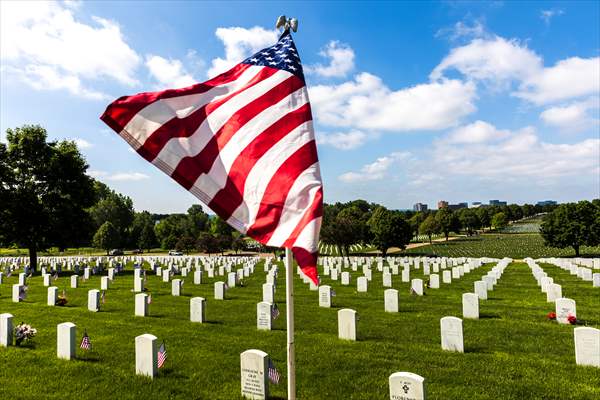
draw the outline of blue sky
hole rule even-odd
[[[294,36],[303,63],[313,109],[326,202],[345,201],[361,198],[403,210],[420,201],[433,206],[440,198],[451,202],[499,199],[520,203],[549,199],[569,201],[599,197],[600,186],[600,4],[596,2],[348,2],[109,2],[0,2],[0,46],[1,75],[0,108],[0,140],[5,140],[5,129],[28,123],[45,125],[52,139],[67,138],[77,140],[90,166],[91,174],[134,200],[135,209],[156,212],[182,212],[198,200],[129,149],[128,145],[98,119],[110,101],[123,95],[187,85],[205,80],[275,41],[274,23],[279,13],[299,18],[299,32]]]

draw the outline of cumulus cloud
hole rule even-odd
[[[476,95],[475,84],[458,80],[446,80],[421,84],[400,90],[392,90],[386,86],[380,78],[368,73],[359,73],[353,80],[337,85],[317,85],[309,88],[310,96],[317,120],[322,124],[338,127],[351,127],[357,129],[368,129],[388,131],[435,130],[442,129],[456,125],[463,117],[475,111],[473,101]]]
[[[87,172],[91,176],[98,179],[108,181],[139,181],[149,179],[149,176],[145,174],[137,172],[120,172],[110,173],[105,171],[97,170],[91,170]]]
[[[590,58],[586,59],[577,57],[572,57],[558,62],[552,67],[544,68],[529,76],[524,81],[515,96],[522,98],[537,104],[544,104],[594,94],[600,93],[600,57]]]
[[[448,70],[456,70],[471,80],[483,82],[497,88],[510,88],[513,82],[518,83],[518,89],[511,94],[538,105],[580,97],[600,92],[600,57],[588,58],[573,57],[558,61],[554,66],[544,67],[542,58],[524,44],[516,40],[508,40],[497,35],[492,38],[479,38],[472,41],[467,45],[455,48],[434,69],[430,75],[431,80],[438,80],[443,78]]]
[[[211,78],[227,70],[263,48],[273,45],[277,40],[280,33],[276,30],[268,30],[258,26],[249,29],[240,27],[218,28],[215,33],[218,38],[222,41],[225,48],[225,57],[213,59],[210,67],[207,73],[208,77]]]
[[[477,20],[470,24],[466,22],[460,21],[456,23],[450,28],[445,28],[441,29],[436,33],[435,37],[446,37],[452,41],[456,41],[461,39],[470,38],[477,38],[489,35],[481,21]]]
[[[364,132],[356,130],[353,130],[348,132],[322,133],[317,136],[317,141],[319,145],[329,145],[341,150],[351,150],[361,146],[369,139],[369,135]]]
[[[325,48],[321,50],[319,54],[323,57],[329,59],[329,64],[327,65],[318,64],[313,66],[309,66],[304,69],[309,73],[312,73],[324,77],[345,77],[354,67],[354,62],[355,54],[353,50],[350,46],[341,43],[337,41],[330,41]]]
[[[158,82],[158,86],[162,89],[167,88],[180,88],[189,86],[198,82],[188,73],[180,60],[176,59],[167,59],[160,56],[152,55],[147,55],[145,64],[153,78]]]
[[[556,144],[542,141],[533,127],[526,127],[516,131],[500,130],[505,133],[500,140],[465,143],[454,143],[450,140],[443,140],[434,141],[430,158],[423,160],[423,165],[429,166],[431,170],[437,171],[441,176],[454,175],[460,175],[502,182],[508,179],[526,182],[532,179],[546,180],[563,177],[576,177],[600,173],[598,162],[600,155],[600,139],[589,139],[570,144]]]
[[[81,138],[74,138],[69,140],[72,140],[76,144],[79,149],[89,149],[93,147],[93,144],[86,140]]]
[[[342,174],[337,178],[341,181],[347,183],[354,183],[359,182],[374,181],[383,179],[391,166],[395,163],[409,158],[411,154],[408,152],[396,152],[383,157],[381,157],[372,163],[364,165],[359,172],[350,172]]]
[[[600,100],[597,96],[584,101],[576,102],[566,105],[552,107],[545,110],[540,114],[540,119],[546,124],[558,128],[563,131],[568,132],[578,132],[598,125],[599,122],[598,113],[600,109]]]
[[[454,144],[462,143],[471,144],[488,142],[505,138],[511,134],[506,130],[499,130],[494,126],[484,121],[478,120],[473,123],[457,128],[450,133],[444,140],[448,143],[456,143]]]
[[[11,2],[0,2],[0,58],[5,66],[2,73],[12,73],[35,89],[65,89],[73,94],[96,100],[107,96],[88,87],[84,80],[109,79],[131,86],[137,83],[134,73],[140,62],[140,57],[126,42],[117,23],[92,15],[93,24],[86,24],[76,19],[75,15],[76,7],[53,2]]]

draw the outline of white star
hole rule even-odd
[[[293,61],[287,58],[283,60],[287,63],[291,63]]]
[[[257,62],[260,61],[256,58],[253,58],[249,61],[253,62]]]
[[[271,65],[277,65],[277,63],[272,61],[268,63]]]
[[[261,54],[265,55],[269,55],[271,53],[267,52],[262,52]]]
[[[297,68],[292,65],[291,64],[288,68],[294,71],[296,71]]]

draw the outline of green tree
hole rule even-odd
[[[106,250],[108,256],[109,250],[118,247],[120,240],[118,231],[110,221],[107,221],[98,229],[93,238],[92,242],[94,247]]]
[[[191,224],[187,214],[172,214],[160,221],[155,227],[155,233],[158,240],[160,243],[162,249],[173,249],[180,238],[186,235],[191,236]]]
[[[205,213],[201,205],[195,204],[187,210],[188,217],[190,222],[189,228],[190,232],[188,232],[190,236],[197,238],[201,232],[208,230],[209,217],[207,213]]]
[[[91,236],[89,215],[85,210],[92,205],[94,200],[93,181],[86,173],[88,166],[74,143],[70,141],[48,142],[46,130],[38,125],[23,125],[25,126],[7,130],[7,144],[0,143],[0,239],[5,245],[12,244],[28,249],[31,269],[37,270],[37,252],[56,245],[62,250],[69,246],[83,245]]]
[[[413,236],[415,236],[419,235],[421,224],[430,216],[426,213],[422,212],[416,212],[408,221],[411,226]]]
[[[485,207],[479,207],[476,212],[482,228],[489,227],[490,227],[491,222],[491,218],[488,212]]]
[[[219,245],[215,236],[210,233],[206,232],[201,232],[196,242],[196,247],[199,251],[204,252],[209,254],[215,253],[219,251]]]
[[[196,246],[196,242],[194,238],[190,236],[185,235],[181,237],[180,237],[176,243],[174,248],[178,251],[186,252],[188,253],[192,251],[195,247]]]
[[[149,251],[149,250],[158,246],[158,242],[155,233],[154,228],[154,224],[155,223],[151,222],[144,225],[139,236],[138,242],[138,246],[140,249]]]
[[[492,218],[491,222],[492,226],[496,229],[500,229],[506,227],[508,224],[507,218],[505,213],[504,212],[500,212],[495,214]]]
[[[432,236],[440,232],[440,228],[438,223],[434,216],[431,214],[419,225],[419,233],[423,235],[427,235],[429,239],[430,244],[432,244]]]
[[[575,255],[579,256],[581,246],[595,246],[600,244],[600,203],[594,203],[587,201],[581,201],[577,203],[571,203],[561,204],[551,212],[544,216],[540,231],[546,246],[561,248],[572,247],[575,251]]]
[[[460,227],[460,223],[457,216],[450,209],[446,208],[442,208],[436,212],[435,217],[437,222],[439,226],[440,232],[444,234],[446,241],[447,241],[451,232],[459,233]]]
[[[466,232],[470,236],[477,230],[481,227],[481,223],[475,210],[466,208],[462,209],[458,212],[458,217],[461,225]]]
[[[369,224],[373,237],[373,243],[377,249],[381,251],[382,255],[385,257],[389,248],[395,246],[404,250],[412,238],[412,230],[409,223],[405,219],[402,213],[388,210],[382,206],[374,210],[369,220]]]
[[[97,228],[104,224],[105,222],[110,221],[119,234],[120,242],[116,245],[119,247],[136,246],[137,236],[130,240],[129,235],[135,216],[132,199],[110,189],[104,184],[95,184],[96,194],[99,198],[98,202],[90,208],[89,212],[93,219]]]

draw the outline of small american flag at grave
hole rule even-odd
[[[80,348],[86,350],[90,350],[91,348],[91,342],[89,337],[87,333],[87,331],[85,331],[81,341]]]
[[[158,368],[162,368],[167,358],[167,354],[166,347],[164,341],[161,344],[161,345],[158,350]]]
[[[270,382],[274,384],[279,384],[280,380],[280,374],[279,372],[270,358],[269,359],[268,370],[268,374]]]

